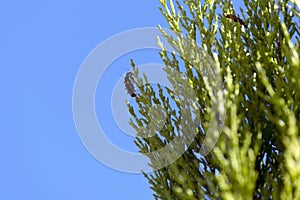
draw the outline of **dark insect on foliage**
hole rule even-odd
[[[232,14],[227,14],[225,17],[230,19],[234,21],[235,22],[237,22],[244,26],[246,29],[247,27],[247,26],[245,22],[243,20],[236,16]]]
[[[280,42],[279,36],[277,36],[275,41],[277,45],[277,54],[280,61],[282,61],[281,45],[281,40]]]
[[[133,76],[132,72],[128,72],[125,77],[124,80],[125,87],[128,93],[131,97],[136,97],[135,89],[133,83],[134,79],[133,81]]]

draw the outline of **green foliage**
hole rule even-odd
[[[160,86],[156,89],[149,84],[145,75],[142,79],[136,70],[135,74],[139,90],[136,100],[138,112],[128,103],[129,110],[133,117],[130,123],[136,130],[138,134],[135,142],[141,152],[150,158],[150,165],[156,170],[151,174],[145,174],[154,192],[155,199],[173,200],[204,199],[300,199],[300,140],[299,136],[300,112],[300,36],[299,23],[300,19],[299,2],[286,0],[244,0],[244,12],[241,8],[241,19],[246,25],[225,16],[231,14],[238,17],[231,1],[227,0],[186,0],[182,3],[164,0],[160,0],[162,13],[168,22],[170,27],[178,37],[172,37],[161,29],[164,35],[177,52],[169,53],[162,43],[160,43],[162,50],[160,54],[173,89]],[[205,143],[207,137],[218,141],[208,154],[199,154],[212,143]],[[205,68],[204,60],[208,54],[211,58],[215,68]],[[186,143],[171,143],[177,138],[183,139]],[[191,38],[195,43],[186,40],[186,38]],[[171,144],[172,149],[164,148]],[[182,149],[186,150],[181,156]]]

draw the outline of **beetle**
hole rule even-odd
[[[136,97],[136,94],[135,89],[133,83],[134,79],[133,81],[133,76],[132,72],[127,72],[125,76],[124,81],[125,87],[128,93],[131,97]]]
[[[243,20],[236,16],[232,14],[228,14],[226,15],[225,16],[225,17],[230,19],[234,21],[235,22],[237,22],[244,26],[246,29],[247,27],[247,26],[245,22]]]

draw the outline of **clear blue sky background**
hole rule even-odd
[[[164,25],[164,21],[158,10],[159,1],[97,1],[93,0],[87,1],[78,0],[68,1],[42,1],[32,0],[26,1],[17,0],[13,1],[0,1],[0,22],[1,26],[0,39],[1,70],[0,77],[1,98],[0,155],[0,199],[13,200],[25,199],[32,200],[73,200],[128,199],[132,200],[153,199],[148,182],[142,175],[129,174],[116,171],[105,166],[91,156],[82,144],[77,134],[72,115],[72,91],[76,74],[81,64],[90,51],[107,38],[113,35],[126,30],[140,27],[155,26],[159,23]],[[133,137],[123,142],[114,137],[113,141],[130,150]],[[116,78],[130,68],[128,58],[119,73],[112,73],[107,75]],[[121,131],[112,133],[122,135]],[[110,120],[111,127],[116,126]],[[144,60],[140,59],[140,63]]]
[[[0,102],[1,118],[0,135],[0,199],[11,200],[84,200],[120,199],[141,200],[153,199],[147,180],[141,175],[118,172],[105,166],[91,156],[82,144],[77,134],[72,115],[72,91],[76,74],[81,64],[90,51],[107,38],[120,32],[133,28],[155,26],[159,24],[167,26],[158,9],[159,1],[94,1],[70,0],[63,1],[51,0],[39,1],[35,0],[23,1],[19,0],[9,1],[2,1],[0,3],[0,46],[1,66],[0,81],[1,97]],[[149,56],[144,56],[140,53],[123,58],[118,62],[123,65],[119,72],[116,65],[112,67],[112,72],[107,74],[106,80],[117,80],[129,67],[129,57],[135,58],[139,64],[148,63],[155,60],[155,52],[146,52]],[[111,117],[107,117],[106,130],[111,129],[111,140],[121,147],[130,150],[134,148],[132,142],[133,138],[125,138],[120,130],[116,128]],[[109,105],[110,103],[97,94],[97,111],[101,112],[101,105]]]

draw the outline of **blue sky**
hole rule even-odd
[[[165,23],[157,8],[159,1],[139,1],[135,0],[127,1],[67,1],[38,1],[34,0],[24,1],[16,0],[14,1],[1,1],[0,8],[1,36],[0,40],[1,66],[0,83],[1,93],[1,131],[0,150],[1,154],[0,181],[0,199],[57,200],[63,200],[70,199],[74,200],[125,199],[152,199],[152,192],[147,181],[143,175],[124,173],[111,169],[97,161],[85,148],[79,138],[73,121],[72,110],[72,91],[76,75],[82,63],[91,50],[101,42],[113,35],[132,28],[154,26]],[[122,142],[122,132],[114,128],[115,124],[110,119],[107,126],[112,127],[112,140],[123,148],[133,149],[132,137]],[[129,68],[129,58],[125,57],[124,63],[119,72],[116,71],[106,76],[116,79]],[[101,109],[102,99],[97,97],[97,113]],[[143,63],[143,58],[137,57],[137,62]]]
[[[24,1],[16,0],[14,1],[0,1],[0,22],[1,26],[0,39],[1,71],[0,77],[1,103],[0,150],[1,154],[0,181],[0,199],[15,200],[19,199],[38,200],[70,200],[129,199],[133,200],[142,199],[153,199],[147,180],[140,174],[123,173],[112,169],[102,164],[89,153],[80,140],[73,120],[72,107],[72,97],[73,87],[77,72],[84,60],[97,45],[113,35],[133,28],[158,26],[157,25],[167,26],[158,9],[159,1],[97,1],[93,0],[87,1],[78,0],[68,1],[39,1],[35,0]],[[133,143],[133,138],[123,133],[115,124],[109,110],[110,100],[104,96],[110,95],[115,83],[129,67],[129,58],[134,58],[137,64],[153,62],[160,62],[156,51],[146,50],[141,52],[136,52],[123,56],[114,62],[106,72],[103,80],[96,93],[96,108],[99,119],[104,121],[104,128],[112,142],[124,149],[131,151],[137,151]]]

